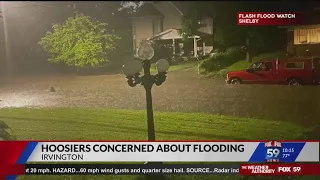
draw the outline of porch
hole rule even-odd
[[[207,34],[199,32],[199,33],[200,34],[189,37],[189,38],[192,42],[192,46],[191,50],[187,48],[189,46],[181,39],[183,39],[181,35],[180,34],[178,29],[169,29],[167,30],[159,33],[147,39],[147,40],[152,41],[153,41],[158,44],[167,45],[171,48],[171,52],[173,56],[187,56],[192,55],[193,57],[197,57],[201,55],[205,56],[211,52],[213,48],[212,44],[210,41],[211,39],[209,34]]]

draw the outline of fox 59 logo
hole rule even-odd
[[[280,162],[281,152],[281,148],[282,150],[281,146],[282,146],[280,142],[272,141],[268,142],[266,142],[265,145],[266,151],[265,158],[267,162]]]
[[[277,162],[281,161],[279,160],[281,156],[280,157],[281,151],[281,149],[279,148],[267,148],[266,151],[266,161],[269,162]]]

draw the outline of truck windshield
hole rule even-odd
[[[261,62],[256,62],[258,63],[254,63],[247,69],[257,71],[262,71],[262,67],[263,63]]]

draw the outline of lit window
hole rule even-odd
[[[316,29],[309,29],[308,31],[309,39],[309,43],[319,43],[318,38],[318,33],[317,35],[318,30]]]
[[[320,28],[314,28],[312,29],[295,29],[294,32],[294,44],[311,44],[320,43]]]
[[[307,39],[307,32],[309,32],[305,29],[300,29],[299,32],[299,42],[302,44],[304,44],[308,42]]]

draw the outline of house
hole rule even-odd
[[[135,53],[140,44],[142,40],[147,40],[162,44],[170,45],[171,50],[170,50],[173,55],[186,55],[185,48],[186,47],[184,42],[182,42],[182,37],[179,31],[181,28],[181,19],[185,12],[185,11],[180,4],[184,2],[162,1],[150,1],[152,2],[147,2],[133,15],[132,20],[133,44],[133,49]],[[193,45],[192,52],[194,57],[197,57],[199,55],[198,51],[204,55],[209,54],[213,48],[212,43],[212,39],[213,29],[212,22],[213,24],[212,18],[207,17],[202,19],[199,23],[203,25],[194,36],[190,37],[193,41]]]
[[[288,29],[287,34],[288,43],[287,48],[287,53],[292,55],[299,56],[320,56],[320,19],[315,17],[320,17],[320,12],[319,8],[309,12],[305,14],[305,18],[304,25],[301,25],[284,27]]]

